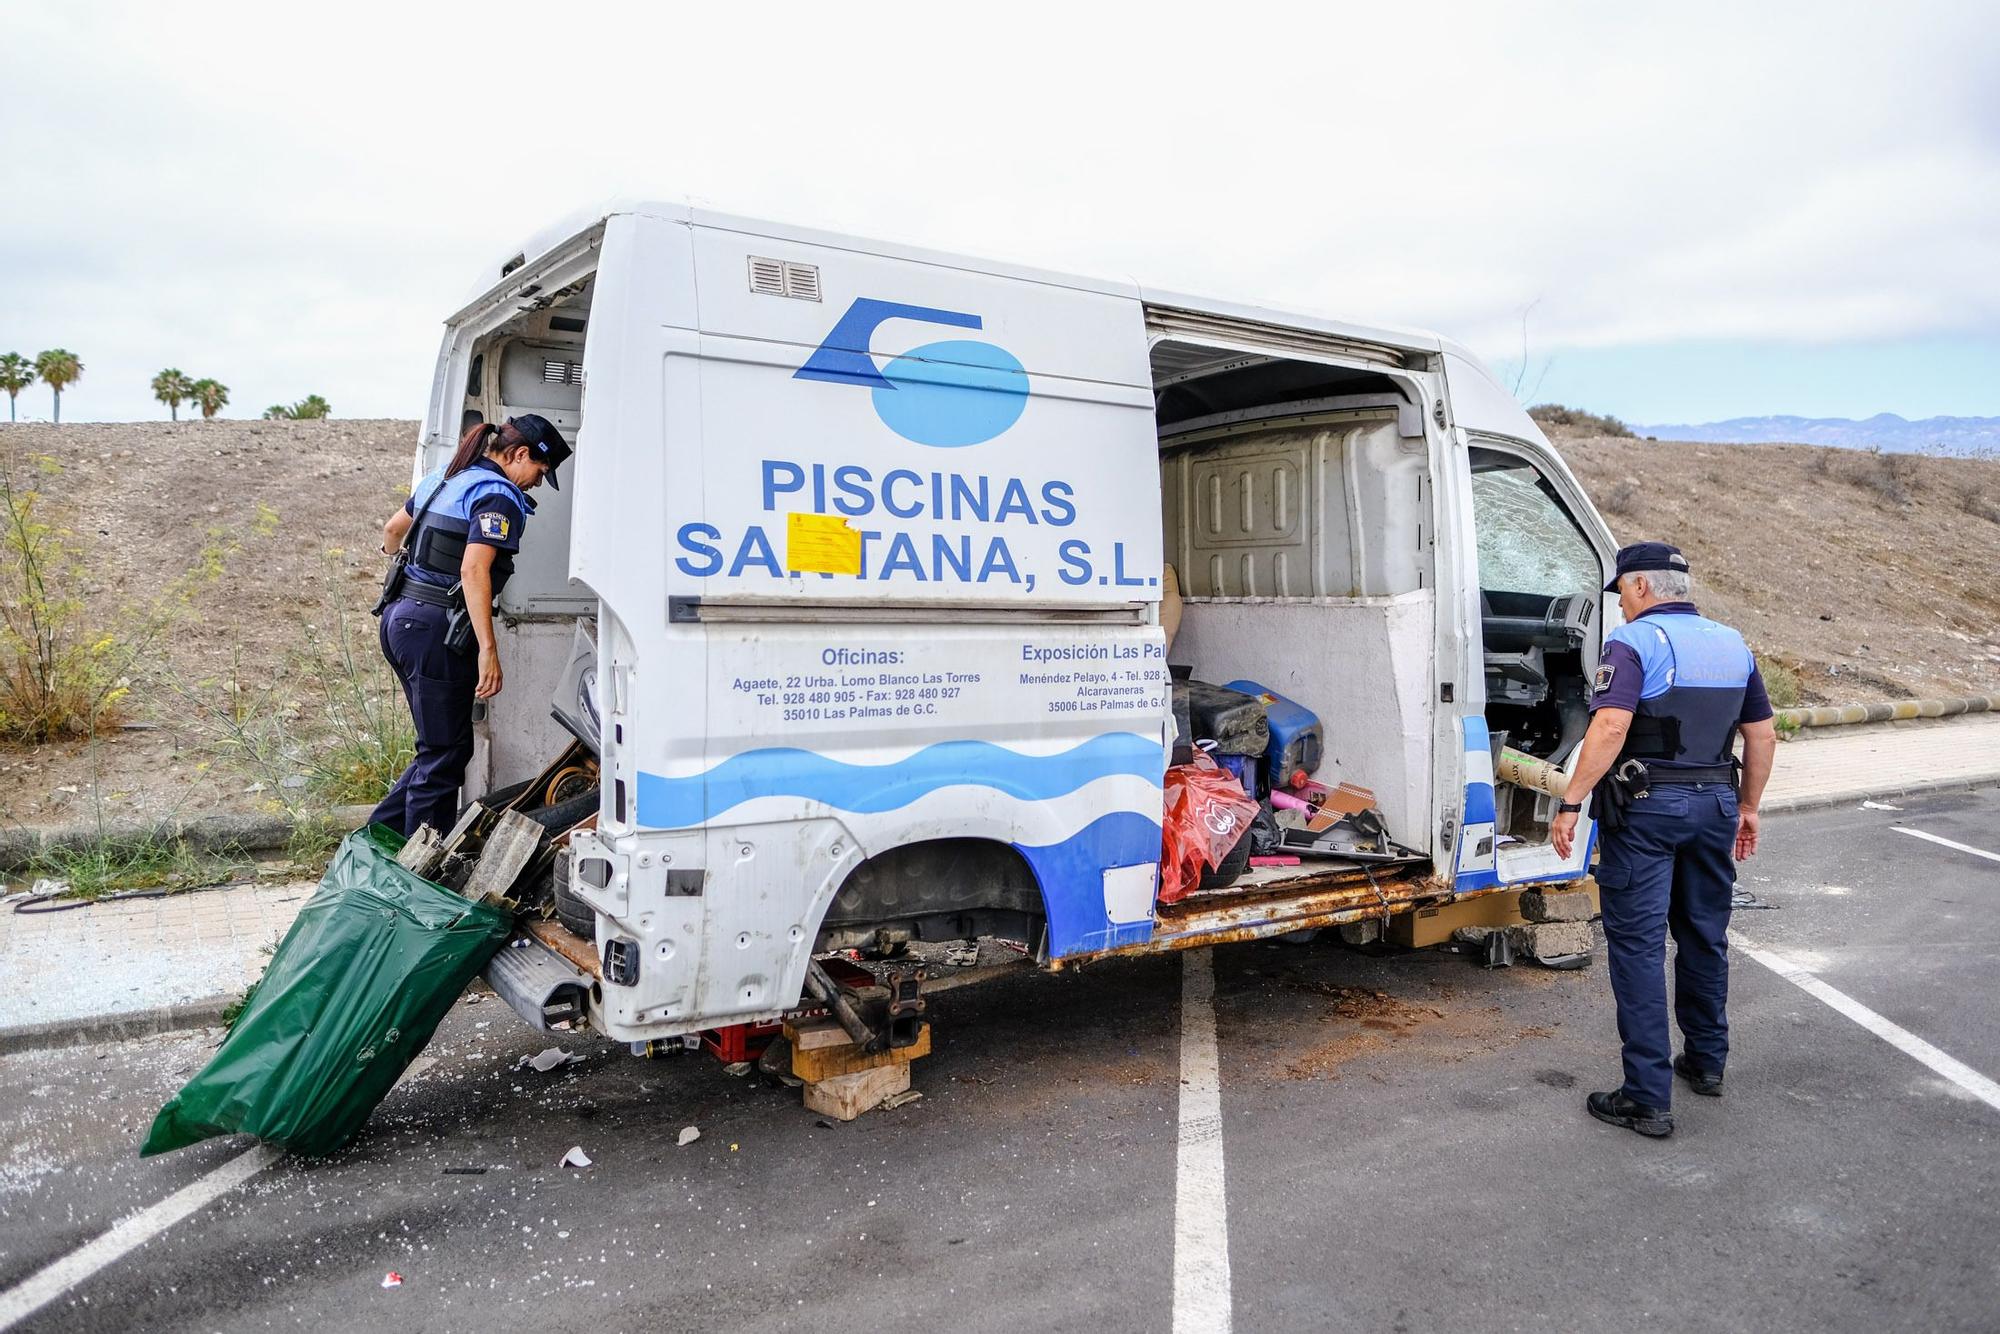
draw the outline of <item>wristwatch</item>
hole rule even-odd
[[[1578,802],[1569,802],[1565,801],[1560,803],[1558,809],[1560,813],[1580,813],[1582,809],[1582,803]]]

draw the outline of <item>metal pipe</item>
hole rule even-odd
[[[809,962],[806,977],[807,989],[814,997],[828,1006],[833,1015],[849,1035],[866,1053],[881,1050],[882,1045],[880,1037],[867,1023],[845,993],[818,961]]]

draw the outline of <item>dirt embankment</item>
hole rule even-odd
[[[191,724],[179,691],[193,690],[214,701],[222,681],[237,680],[249,698],[274,687],[270,708],[310,713],[312,685],[297,670],[309,626],[321,629],[336,605],[348,611],[359,647],[375,655],[370,608],[378,585],[380,526],[406,493],[418,426],[409,420],[221,421],[0,426],[0,454],[15,481],[28,480],[62,514],[81,562],[72,586],[87,604],[86,622],[102,633],[160,626],[135,666],[126,726],[96,743],[0,748],[0,824],[110,820],[260,809],[269,792],[247,791],[257,780],[231,768],[213,736]]]
[[[2000,462],[1870,453],[1802,445],[1714,445],[1570,435],[1559,431],[1553,440],[1582,480],[1620,541],[1665,540],[1688,552],[1702,611],[1739,627],[1759,653],[1797,671],[1807,704],[2000,692],[2000,499]]]
[[[93,622],[107,630],[131,622],[219,548],[237,547],[158,637],[136,677],[130,729],[109,734],[94,748],[78,743],[0,749],[0,823],[42,823],[111,818],[255,809],[271,799],[219,753],[213,736],[189,723],[170,681],[200,689],[233,677],[310,717],[310,682],[296,670],[309,625],[325,630],[330,606],[345,608],[362,654],[372,654],[380,524],[406,493],[416,422],[340,421],[0,425],[0,456],[69,510],[84,561],[79,586]],[[2000,498],[2000,463],[1916,458],[1894,463],[1847,451],[1797,446],[1719,446],[1560,435],[1557,441],[1622,540],[1671,539],[1690,553],[1704,610],[1740,625],[1760,651],[1796,667],[1809,700],[1838,702],[2000,690]]]

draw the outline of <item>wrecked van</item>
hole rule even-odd
[[[1606,526],[1536,426],[1476,358],[1445,339],[1019,267],[649,202],[553,228],[481,276],[479,294],[448,320],[414,470],[438,466],[468,422],[539,412],[578,443],[571,479],[541,502],[496,620],[508,683],[480,717],[468,796],[518,783],[575,736],[588,742],[593,812],[557,864],[566,940],[503,951],[488,977],[535,1023],[577,1022],[633,1044],[777,1018],[799,1003],[815,954],[999,935],[1050,968],[1420,912],[1472,895],[1583,876],[1594,841],[1587,815],[1568,859],[1548,839],[1556,797],[1494,779],[1501,748],[1563,767],[1587,726],[1586,679],[1617,606],[1602,593],[1615,548]],[[1164,778],[1177,740],[1173,677],[1253,684],[1317,717],[1316,783],[1367,790],[1388,855],[1279,858],[1169,904],[1159,900]]]

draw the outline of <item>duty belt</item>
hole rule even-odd
[[[397,593],[398,597],[449,609],[457,605],[449,590],[426,583],[413,577],[406,577]]]
[[[1665,768],[1648,766],[1646,770],[1646,783],[1651,786],[1720,783],[1732,785],[1736,782],[1735,766],[1727,764],[1700,768]]]

